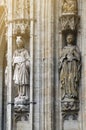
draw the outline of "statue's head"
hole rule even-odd
[[[66,38],[67,42],[67,44],[73,44],[74,40],[74,35],[72,34],[68,34]]]
[[[21,36],[17,36],[16,41],[17,47],[19,48],[23,48],[24,47],[24,43]]]

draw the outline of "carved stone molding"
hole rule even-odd
[[[15,0],[14,2],[13,0],[13,8],[12,12],[13,10],[12,14],[12,18],[9,18],[8,20],[8,6],[6,3],[6,9],[5,10],[6,14],[5,18],[6,16],[5,20],[6,26],[8,29],[8,24],[11,23],[12,23],[13,27],[12,31],[13,29],[13,35],[28,35],[29,37],[30,27],[30,0],[21,0],[23,1],[19,0]]]
[[[62,7],[62,13],[67,14],[67,13],[70,14],[76,14],[78,10],[77,7],[77,0],[63,0],[62,4],[63,2]]]
[[[15,118],[15,122],[22,121],[23,120],[24,121],[28,121],[29,119],[29,113],[26,113],[22,112],[24,113],[20,112],[21,113],[17,112],[19,113],[15,112],[14,116],[15,116],[14,120]]]
[[[79,25],[79,21],[80,19],[78,15],[78,5],[77,0],[62,0],[62,8],[61,12],[62,12],[60,19],[61,27],[61,31],[72,30],[74,31],[77,30],[77,29]]]
[[[68,119],[72,118],[72,120],[77,120],[78,116],[78,112],[76,111],[67,111],[69,112],[62,111],[63,122],[65,120],[70,120]]]
[[[77,29],[79,25],[80,17],[76,15],[70,14],[65,15],[67,14],[63,15],[60,17],[61,29],[62,31],[69,30],[77,30]]]
[[[28,20],[23,19],[25,20],[20,19],[22,20],[17,20],[13,21],[13,34],[16,35],[24,35],[24,34],[29,36],[30,30],[30,21]]]
[[[13,22],[12,20],[13,26],[13,34],[17,35],[18,34],[22,35],[23,34],[28,35],[29,37],[29,32],[30,28],[29,30],[30,26],[30,1],[28,0],[21,0],[23,1],[19,0],[16,0],[14,4],[14,9],[13,13],[14,11],[13,18]]]
[[[79,100],[75,100],[72,98],[68,99],[70,98],[65,98],[65,99],[61,101],[61,105],[62,111],[66,111],[64,112],[71,111],[78,111],[79,109]]]
[[[28,97],[24,96],[20,96],[19,98],[19,96],[15,98],[14,101],[14,108],[15,112],[29,112],[29,101]]]

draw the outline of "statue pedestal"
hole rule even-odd
[[[15,112],[29,112],[29,98],[26,96],[19,96],[15,98],[14,102],[14,106]]]
[[[79,106],[79,100],[77,99],[65,97],[61,102],[61,108],[63,109],[61,109],[64,122],[65,120],[69,120],[71,116],[73,120],[77,120],[78,116]]]
[[[65,97],[61,102],[62,110],[63,111],[79,111],[79,100],[77,99]]]
[[[22,120],[27,121],[28,121],[29,117],[29,107],[30,103],[29,102],[29,98],[26,96],[19,96],[15,98],[14,103],[15,119],[17,121],[24,121]],[[19,130],[20,130],[20,129],[19,128]]]

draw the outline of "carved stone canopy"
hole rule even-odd
[[[62,31],[69,30],[69,29],[72,30],[77,30],[77,29],[79,25],[79,23],[80,17],[76,15],[70,14],[72,15],[68,14],[64,14],[60,17],[61,29]]]
[[[30,30],[30,21],[29,20],[25,20],[21,19],[22,20],[14,20],[13,25],[13,34],[16,35],[21,34],[19,35],[24,35],[24,34],[29,36]]]
[[[77,5],[77,0],[63,0],[62,9],[62,13],[65,14],[77,14],[78,10]]]

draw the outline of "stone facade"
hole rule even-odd
[[[2,18],[0,21],[1,22],[0,29],[0,57],[1,55],[0,62],[0,130],[29,130],[27,129],[34,130],[85,130],[86,126],[85,120],[86,120],[86,80],[86,56],[85,51],[86,47],[85,43],[86,39],[85,33],[86,25],[85,23],[86,19],[85,15],[86,13],[86,2],[81,0],[70,0],[74,6],[70,8],[69,4],[64,2],[66,1],[64,0],[18,0],[12,1],[14,0],[6,0],[5,5],[1,8],[3,13],[1,13],[0,17]],[[78,110],[74,109],[74,112],[68,109],[67,113],[72,116],[63,118],[64,113],[62,111],[62,102],[60,85],[59,70],[59,59],[61,55],[62,50],[65,45],[65,35],[66,33],[65,28],[69,31],[69,27],[74,32],[76,40],[76,44],[79,48],[81,57],[81,76],[78,90],[79,92],[78,102],[74,102],[76,107],[78,103]],[[29,102],[27,103],[28,107],[28,112],[23,112],[19,111],[15,112],[14,108],[15,104],[14,100],[16,96],[17,91],[14,86],[13,77],[13,73],[14,71],[12,65],[12,60],[14,52],[16,49],[16,36],[22,36],[24,40],[25,47],[30,55],[30,80],[30,87]],[[7,85],[5,83],[6,76],[8,76]],[[68,8],[65,9],[66,4]],[[71,15],[72,18],[70,18],[70,13]],[[6,72],[6,67],[8,68]]]

